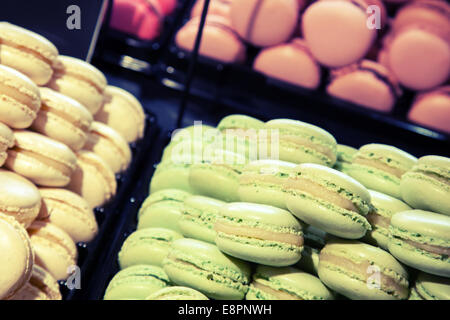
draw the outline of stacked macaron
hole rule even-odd
[[[98,227],[93,208],[104,204],[116,193],[116,182],[114,173],[126,170],[131,160],[131,152],[128,144],[142,137],[145,123],[145,116],[141,105],[131,94],[119,88],[109,87],[103,73],[91,65],[78,59],[59,55],[57,48],[46,39],[35,33],[6,22],[0,22],[1,55],[0,62],[0,168],[0,210],[5,246],[2,250],[2,280],[0,284],[0,298],[25,299],[62,299],[56,280],[66,280],[77,263],[77,243],[88,243],[97,235]],[[133,117],[128,123],[124,113]]]

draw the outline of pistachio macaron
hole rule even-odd
[[[104,300],[143,300],[153,293],[168,286],[170,281],[167,275],[161,267],[149,265],[134,265],[118,272],[109,283],[104,296]]]
[[[222,253],[215,245],[198,240],[185,238],[176,240],[172,243],[172,248],[167,257],[163,262],[164,269],[172,282],[179,286],[186,286],[199,291],[210,298],[221,300],[240,300],[244,298],[248,288],[248,284],[250,280],[250,266],[245,262]]]
[[[439,276],[450,277],[450,217],[436,213],[420,210],[410,210],[397,213],[392,217],[389,229],[390,233],[388,248],[392,255],[405,264],[419,270]]]
[[[29,127],[36,117],[41,105],[39,88],[28,77],[17,71],[6,66],[0,65],[0,91],[2,95],[2,98],[0,102],[0,121],[12,128],[21,129]]]
[[[34,259],[34,255],[28,235],[25,229],[12,217],[0,213],[0,233],[2,236],[2,241],[0,241],[0,274],[2,275],[0,278],[0,299],[5,299],[12,296],[23,286],[27,283],[31,276]]]
[[[279,142],[279,159],[285,161],[296,163],[316,163],[332,167],[336,161],[337,155],[337,143],[334,137],[328,132],[323,129],[311,124],[300,121],[287,119],[276,119],[266,122],[266,129],[270,131],[268,134],[270,144],[273,139]]]
[[[7,156],[7,149],[13,147],[15,142],[14,141],[14,136],[12,130],[7,126],[1,123],[0,124],[0,167],[3,165],[6,160]]]
[[[407,172],[403,175],[400,184],[400,189],[401,195],[404,201],[414,208],[428,210],[450,216],[450,158],[438,156],[425,156],[420,158],[416,164]]]
[[[88,242],[94,239],[98,231],[98,226],[93,211],[85,199],[74,193],[68,190],[60,188],[40,188],[39,191],[42,198],[42,204],[38,219],[48,219],[49,222],[65,231],[76,242]]]
[[[111,199],[116,194],[117,184],[114,173],[108,165],[103,159],[93,152],[81,150],[82,151],[77,152],[77,166],[71,178],[71,180],[67,188],[83,197],[87,201],[91,208],[103,205]]]
[[[450,300],[450,279],[436,276],[432,275],[422,272],[420,272],[416,280],[414,287],[411,288],[410,300]]]
[[[104,103],[100,110],[95,115],[95,120],[104,123],[118,132],[129,143],[133,142],[143,137],[145,126],[145,115],[144,110],[140,102],[132,94],[125,90],[114,86],[107,86],[104,92]]]
[[[131,161],[131,150],[126,140],[114,129],[100,122],[95,121],[91,124],[84,150],[92,151],[102,158],[110,167],[114,173],[125,171],[128,167]]]
[[[227,203],[213,198],[201,196],[193,195],[185,198],[181,216],[178,224],[182,234],[186,237],[213,243],[215,242],[216,234],[214,226],[222,206],[223,206]]]
[[[285,180],[289,175],[296,164],[278,160],[268,160],[260,160],[252,161],[243,168],[242,173],[239,178],[239,185],[238,192],[240,200],[244,202],[250,202],[270,205],[278,207],[282,209],[286,209],[286,193],[283,189],[283,185]]]
[[[210,300],[205,295],[198,291],[191,288],[178,286],[172,286],[160,290],[152,294],[145,299],[148,300]]]
[[[314,164],[300,164],[294,169],[292,174],[286,181],[284,187],[287,193],[286,202],[288,209],[297,217],[306,223],[323,230],[333,235],[349,239],[357,239],[363,237],[371,227],[365,216],[370,212],[370,195],[366,188],[352,178],[343,173],[325,166]]]
[[[191,164],[174,161],[166,160],[168,161],[163,161],[158,164],[150,182],[149,190],[150,194],[161,190],[168,189],[177,189],[185,191],[191,193],[195,192],[191,186],[189,182],[189,175]]]
[[[118,256],[120,268],[123,269],[135,265],[154,265],[162,267],[162,262],[167,255],[171,247],[171,243],[176,240],[184,237],[180,234],[172,230],[161,228],[148,228],[137,230],[127,237],[122,246]]]
[[[191,195],[190,193],[176,189],[165,189],[153,193],[146,198],[138,212],[138,229],[153,228],[164,228],[176,231],[176,232],[181,233],[181,229],[179,224],[184,206],[184,200]]]
[[[53,73],[52,66],[58,55],[58,50],[50,41],[38,34],[7,22],[0,22],[0,58],[1,64],[6,65],[19,71],[26,75],[38,85],[45,85],[50,79]]]
[[[264,122],[260,120],[250,116],[241,114],[233,114],[225,117],[221,119],[216,128],[222,132],[227,130],[240,129],[244,130],[247,129],[264,129]]]
[[[9,169],[27,178],[37,185],[52,187],[64,187],[69,183],[72,175],[76,167],[76,157],[72,150],[64,144],[40,134],[29,131],[21,130],[14,131],[15,143],[15,147],[8,150],[8,157],[5,166]]]
[[[299,222],[295,219],[293,215],[287,211],[279,208],[265,205],[241,202],[237,202],[228,204],[222,207],[214,227],[217,234],[215,242],[220,250],[232,256],[244,260],[271,266],[288,266],[294,264],[300,260],[304,242],[302,228]]]
[[[414,166],[417,162],[417,158],[404,151],[392,146],[381,144],[368,144],[361,147],[353,157],[352,164],[348,170],[348,174],[368,188],[401,199],[400,187],[400,183],[402,175]]]
[[[387,252],[379,248],[353,240],[332,240],[320,252],[318,273],[321,280],[326,286],[351,299],[376,300],[392,300],[407,299],[409,294],[409,289],[408,274],[404,267],[391,255]]]
[[[76,100],[86,107],[94,116],[101,107],[103,103],[103,97],[104,91],[107,85],[107,80],[101,71],[84,61],[76,58],[60,55],[53,65],[54,71],[52,78],[47,85],[49,87]]]
[[[267,266],[259,265],[253,275],[253,280],[249,287],[249,290],[246,296],[246,300],[333,300],[334,298],[331,292],[317,277],[292,267],[286,267],[276,268]]]
[[[41,196],[36,186],[28,180],[19,175],[7,170],[0,169],[0,213],[8,215],[15,219],[26,228],[35,220],[39,213],[41,206]]]
[[[333,167],[335,169],[344,173],[348,174],[348,169],[352,162],[352,157],[356,154],[358,150],[357,149],[350,146],[339,144],[337,146],[337,158],[336,162]]]
[[[84,145],[87,139],[87,135],[93,119],[91,113],[82,105],[77,101],[67,96],[61,94],[49,88],[40,87],[41,103],[41,107],[36,118],[31,127],[34,130],[55,140],[62,142],[75,151],[80,150]]]

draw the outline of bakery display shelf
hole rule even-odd
[[[78,259],[77,264],[80,269],[81,288],[70,290],[66,284],[66,281],[59,281],[61,291],[64,300],[71,300],[84,299],[87,293],[88,284],[94,279],[92,271],[97,264],[103,264],[99,254],[109,247],[109,238],[116,225],[116,220],[125,214],[122,209],[123,205],[129,197],[130,192],[140,175],[139,168],[147,163],[147,157],[151,149],[159,131],[156,118],[152,113],[146,111],[146,127],[143,138],[136,142],[130,145],[133,157],[129,168],[123,173],[116,175],[117,183],[117,192],[114,198],[108,203],[101,207],[95,208],[94,212],[98,225],[98,233],[95,239],[88,243],[77,243],[78,255]]]

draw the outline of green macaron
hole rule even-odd
[[[210,298],[221,300],[239,300],[244,298],[247,291],[250,278],[250,266],[245,262],[222,253],[215,245],[205,242],[193,239],[180,239],[172,242],[172,248],[167,257],[163,262],[164,269],[171,281],[177,285],[190,287],[201,292]]]
[[[194,195],[187,197],[184,201],[184,205],[179,225],[181,232],[185,237],[201,240],[212,243],[215,241],[216,233],[214,230],[214,224],[220,209],[225,203],[225,202],[208,197]]]
[[[221,131],[224,131],[230,129],[260,129],[264,128],[264,122],[250,116],[239,114],[233,114],[223,118],[216,127]]]
[[[176,286],[168,287],[160,290],[147,297],[146,300],[210,300],[200,292],[191,288]]]
[[[143,300],[151,294],[169,285],[169,279],[167,275],[161,267],[146,265],[135,265],[120,271],[113,277],[108,286],[105,293],[104,300]]]
[[[276,207],[265,205],[241,202],[237,202],[228,204],[222,207],[214,227],[217,233],[215,241],[220,250],[230,255],[244,260],[271,266],[287,266],[296,263],[301,257],[301,252],[303,248],[303,237],[302,228],[299,222],[287,211]]]
[[[346,172],[351,176],[370,189],[381,192],[396,198],[401,199],[400,187],[400,183],[402,175],[413,167],[417,163],[417,158],[406,152],[392,146],[380,144],[369,144],[361,147],[353,157],[352,163]]]
[[[419,270],[439,276],[450,277],[450,217],[436,213],[420,210],[411,210],[397,213],[392,216],[389,229],[390,233],[388,248],[392,255],[405,264]]]
[[[351,165],[353,156],[359,151],[357,149],[346,145],[338,144],[337,147],[337,158],[336,162],[333,167],[335,169],[344,173],[348,173],[348,169]]]
[[[296,164],[288,162],[276,160],[267,160],[257,160],[251,162],[244,167],[242,173],[239,178],[239,186],[238,193],[241,201],[246,202],[250,202],[275,206],[286,210],[286,193],[283,188],[283,184]]]
[[[351,299],[378,300],[390,300],[407,299],[409,295],[409,291],[408,274],[404,267],[390,254],[384,250],[355,240],[338,240],[337,239],[329,242],[320,252],[318,273],[319,277],[326,286]]]
[[[189,180],[189,171],[192,165],[191,163],[177,162],[173,162],[168,160],[158,164],[150,182],[150,188],[149,190],[150,194],[164,189],[178,189],[183,190],[187,192],[194,193],[194,192],[190,185]]]
[[[337,157],[337,144],[335,139],[330,133],[319,127],[301,121],[286,119],[277,119],[266,122],[265,128],[270,131],[268,134],[270,142],[274,139],[278,139],[279,145],[279,159],[285,161],[296,163],[314,163],[332,167],[336,161]]]
[[[157,228],[147,228],[138,230],[131,234],[124,242],[118,255],[119,263],[121,270],[134,265],[154,265],[162,267],[162,262],[169,252],[172,242],[177,239],[184,238],[181,234],[169,229]]]
[[[411,290],[410,300],[450,300],[450,279],[436,276],[421,272],[418,276],[416,280],[415,285]]]
[[[418,160],[417,164],[409,171],[402,176],[400,187],[402,197],[412,208],[427,210],[448,215],[450,216],[450,158],[435,156],[424,156]]]
[[[277,268],[259,265],[256,269],[253,279],[246,296],[246,300],[330,300],[334,299],[333,295],[327,287],[317,277],[292,267],[285,267]]]
[[[185,191],[176,189],[163,189],[148,196],[140,208],[138,215],[138,229],[141,229],[155,227],[170,229],[175,231],[181,233],[178,223],[181,217],[183,206],[184,208],[184,200],[192,194]]]
[[[367,219],[372,226],[372,230],[368,231],[363,240],[364,241],[382,248],[388,251],[389,233],[390,218],[397,212],[407,211],[412,209],[407,204],[400,200],[373,190],[369,190],[371,197],[372,208],[367,217]]]
[[[370,209],[370,195],[366,188],[352,178],[343,173],[325,166],[314,164],[300,164],[293,170],[293,174],[286,180],[284,187],[287,193],[286,202],[288,209],[296,216],[304,222],[336,236],[349,239],[357,239],[363,237],[371,227],[365,216],[367,215]]]

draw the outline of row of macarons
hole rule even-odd
[[[0,298],[35,299],[61,297],[54,294],[55,290],[50,279],[65,280],[69,274],[68,268],[75,265],[77,260],[76,242],[89,242],[97,235],[98,227],[93,208],[104,204],[115,194],[117,185],[114,174],[125,170],[131,162],[131,150],[128,144],[142,137],[145,124],[145,117],[142,106],[131,94],[119,88],[108,86],[103,74],[88,63],[71,57],[59,56],[56,48],[46,39],[34,33],[3,21],[0,25],[0,38],[2,43],[0,73],[0,92],[2,99],[0,110],[0,167],[5,166],[0,171],[0,208],[2,233],[7,235],[2,243],[2,280],[0,284]],[[48,295],[38,288],[52,287]]]
[[[299,38],[293,30],[297,23],[298,2],[294,0],[281,3],[276,1],[229,1],[217,0],[211,2],[200,48],[200,54],[224,62],[238,63],[245,60],[246,42],[263,48],[257,55],[253,63],[253,69],[270,77],[310,89],[316,89],[323,83],[321,65],[330,69],[326,90],[328,94],[381,112],[390,112],[403,92],[400,85],[419,92],[408,114],[408,120],[449,133],[449,86],[445,86],[450,73],[450,44],[445,35],[450,28],[448,21],[449,5],[444,1],[414,1],[402,7],[392,22],[391,31],[383,40],[384,46],[375,42],[377,31],[368,29],[366,9],[369,5],[381,6],[383,32],[386,28],[385,10],[381,1],[362,1],[356,4],[350,1],[316,1],[306,8],[301,17],[303,38]],[[204,1],[199,0],[193,8],[190,21],[177,32],[176,45],[185,50],[192,50],[199,23],[200,8]],[[271,15],[272,10],[278,10],[279,15]]]

